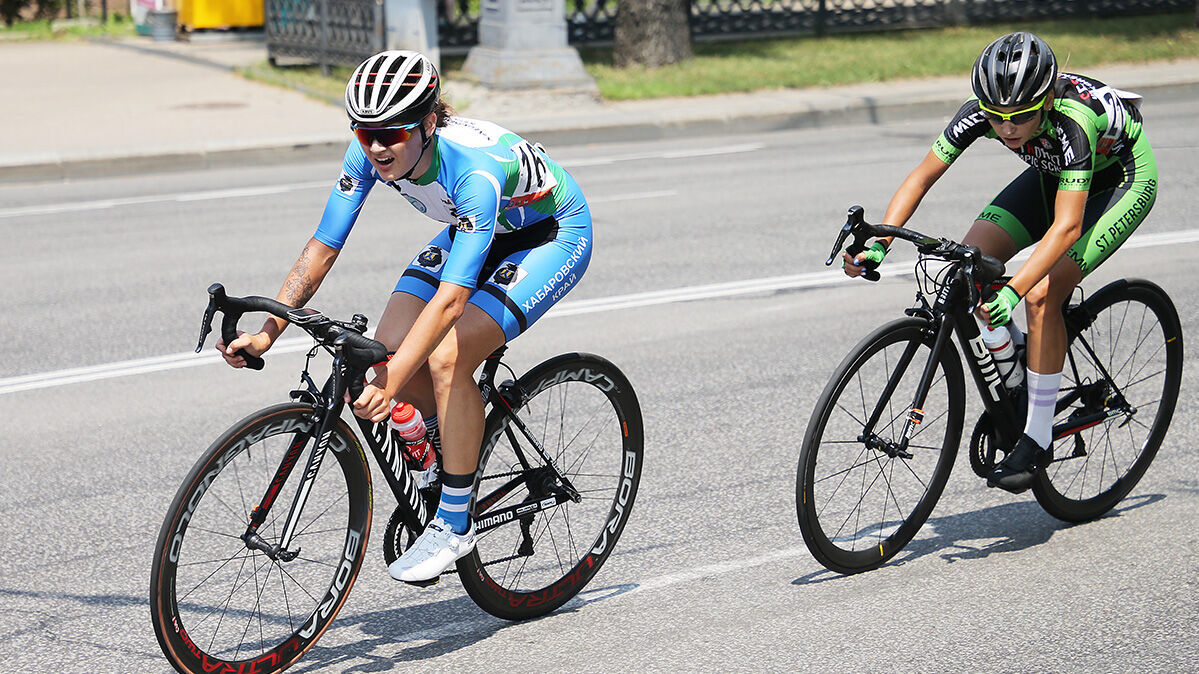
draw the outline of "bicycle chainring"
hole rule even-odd
[[[988,477],[998,463],[1006,458],[1007,450],[999,449],[994,430],[994,425],[988,413],[983,411],[976,423],[970,439],[969,452],[970,463],[973,470],[978,476],[984,478]]]
[[[384,534],[383,549],[384,560],[388,566],[413,544],[421,532],[414,532],[403,524],[407,510],[407,505],[401,504],[396,507],[390,517]],[[440,499],[440,487],[438,482],[432,487],[427,487],[419,491],[425,503],[426,511],[432,516],[438,506]]]

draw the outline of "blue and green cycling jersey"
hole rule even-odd
[[[506,236],[552,217],[560,221],[587,210],[586,201],[574,180],[540,148],[493,123],[451,116],[444,127],[437,128],[429,149],[434,154],[430,168],[415,180],[385,181],[376,172],[359,142],[352,142],[345,155],[341,176],[333,189],[314,238],[335,249],[342,248],[374,183],[383,182],[400,193],[413,207],[430,218],[453,226],[456,232],[439,280],[474,289],[478,286],[479,277],[494,238]]]

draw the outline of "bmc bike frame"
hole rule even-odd
[[[930,311],[917,309],[912,312],[928,321],[928,328],[934,336],[934,342],[918,384],[916,393],[903,430],[900,451],[906,453],[908,441],[923,420],[923,407],[943,352],[948,346],[950,332],[956,334],[977,388],[987,411],[996,422],[995,428],[999,441],[1006,446],[1013,446],[1018,439],[1015,410],[1012,398],[1003,383],[993,357],[982,340],[980,330],[969,307],[968,280],[960,268],[952,272],[952,280],[943,286]],[[901,357],[880,399],[880,403],[868,423],[864,434],[869,435],[882,414],[883,408],[882,402],[890,397],[915,353],[915,344],[911,344]]]

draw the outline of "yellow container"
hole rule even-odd
[[[264,0],[177,0],[180,24],[187,30],[214,28],[245,27],[261,27],[264,22]]]

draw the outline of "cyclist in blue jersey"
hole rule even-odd
[[[1015,308],[1023,299],[1029,328],[1027,348],[1027,412],[1023,436],[988,478],[988,484],[1019,493],[1030,486],[1035,471],[1052,457],[1052,425],[1067,347],[1062,307],[1080,281],[1113,253],[1145,218],[1155,201],[1158,175],[1154,155],[1141,125],[1140,97],[1078,74],[1059,73],[1054,53],[1044,41],[1029,32],[1015,32],[995,40],[983,50],[973,66],[971,78],[974,96],[961,107],[920,165],[913,170],[894,195],[881,222],[903,227],[929,189],[970,144],[982,137],[997,139],[1029,165],[979,215],[963,241],[1007,262],[1019,250],[1036,244],[1032,254],[993,300],[981,306],[978,314],[995,328],[1007,324]],[[846,274],[858,276],[866,264],[878,265],[891,243],[883,238],[855,258],[844,257]]]
[[[345,104],[354,136],[316,231],[288,275],[276,299],[299,308],[312,297],[337,258],[369,192],[378,182],[397,192],[419,212],[448,225],[415,256],[399,278],[374,336],[396,353],[352,404],[355,415],[375,421],[386,419],[394,399],[412,402],[421,412],[436,439],[440,432],[442,496],[436,515],[423,534],[388,570],[395,579],[410,582],[431,580],[473,549],[475,540],[468,505],[483,432],[484,406],[472,374],[488,355],[523,332],[576,285],[587,268],[592,252],[592,222],[587,202],[573,178],[537,146],[492,123],[458,117],[440,98],[439,75],[424,55],[409,51],[386,51],[368,58],[354,71],[346,87]],[[243,333],[229,345],[217,344],[229,365],[244,366],[238,348],[259,356],[270,348],[287,323],[272,316],[257,334]]]

